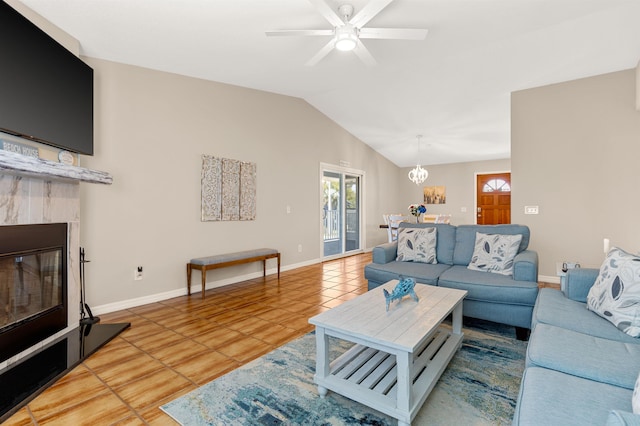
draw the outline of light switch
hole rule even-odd
[[[539,207],[537,206],[525,206],[524,211],[525,214],[530,215],[537,215],[539,212]]]

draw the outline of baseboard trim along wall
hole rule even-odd
[[[556,276],[551,276],[539,275],[538,278],[538,282],[550,283],[555,284],[561,284],[560,277]]]
[[[92,313],[96,315],[100,315],[166,300],[177,297],[183,296],[187,294],[186,278],[184,288],[177,289],[162,293],[159,293],[133,299],[129,299],[112,303],[92,307]],[[252,273],[207,283],[207,290],[224,286],[256,278],[262,277],[262,271]],[[281,272],[315,264],[320,263],[322,259],[315,259],[307,261],[282,267]],[[200,276],[196,273],[192,279],[191,291],[193,295],[201,292]],[[267,275],[277,274],[277,268],[267,268]]]

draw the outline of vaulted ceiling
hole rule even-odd
[[[313,0],[23,0],[20,1],[79,40],[83,55],[302,98],[398,166],[434,164],[508,158],[510,154],[510,92],[635,67],[640,59],[640,0],[394,0],[367,24],[371,28],[428,28],[425,40],[362,40],[378,64],[368,67],[352,52],[332,51],[312,68],[304,64],[329,42],[330,36],[304,37],[267,37],[264,31],[278,29],[332,29],[332,25],[319,13]],[[351,4],[357,14],[370,0],[325,0],[335,11],[343,3]]]

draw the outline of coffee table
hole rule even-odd
[[[399,425],[409,425],[414,418],[462,342],[462,303],[467,291],[417,284],[414,289],[419,298],[419,303],[408,297],[391,303],[388,313],[385,308],[384,288],[391,292],[399,281],[393,280],[323,313],[310,318],[309,322],[316,327],[317,352],[315,382],[322,398],[330,390],[382,412],[397,419]],[[335,359],[330,359],[329,336],[356,343],[353,347]],[[441,325],[443,320],[452,313],[452,328]]]

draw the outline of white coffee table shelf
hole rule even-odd
[[[399,425],[410,424],[462,342],[462,300],[467,295],[465,291],[421,285],[416,285],[415,290],[421,300],[417,303],[408,298],[398,303],[392,303],[389,312],[385,312],[382,288],[392,291],[398,281],[392,281],[384,285],[328,311],[313,317],[309,321],[316,326],[317,352],[315,381],[322,397],[331,390],[398,419]],[[333,361],[329,359],[329,336],[356,343],[353,347]],[[454,313],[452,328],[441,326],[442,322],[450,313]]]

